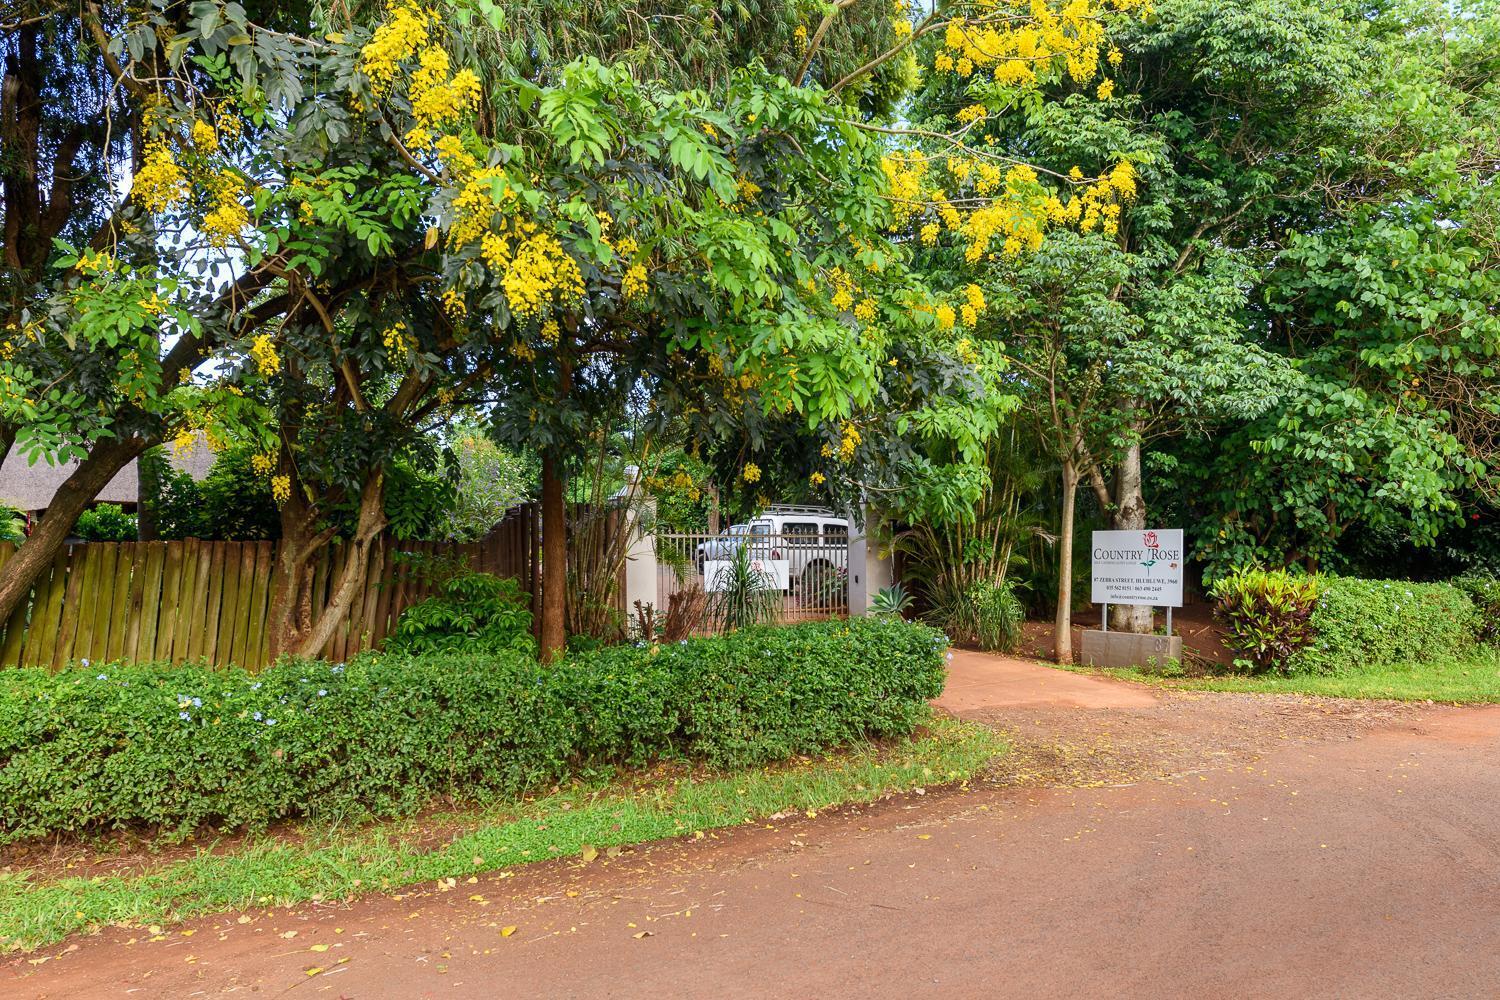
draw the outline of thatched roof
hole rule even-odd
[[[40,512],[48,506],[57,489],[76,468],[76,461],[51,466],[43,459],[29,465],[25,456],[13,450],[0,465],[0,502],[27,512]],[[194,479],[201,480],[207,476],[216,456],[201,439],[190,448],[179,453],[168,448],[168,457],[173,466],[192,475]],[[96,499],[100,502],[134,504],[138,502],[138,483],[136,462],[132,461],[108,483]]]

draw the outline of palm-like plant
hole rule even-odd
[[[781,600],[781,592],[768,575],[754,564],[748,545],[740,545],[726,564],[709,583],[712,591],[707,618],[716,630],[730,632],[758,623],[775,621]]]

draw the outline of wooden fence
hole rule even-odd
[[[0,645],[0,667],[36,665],[57,668],[71,661],[199,661],[259,668],[269,662],[267,622],[276,542],[215,542],[190,540],[168,542],[82,543],[65,546],[6,625]],[[381,644],[403,611],[432,593],[431,575],[421,570],[436,560],[461,560],[474,570],[515,578],[538,600],[539,534],[535,504],[517,508],[484,539],[476,543],[402,542],[383,537],[374,545],[364,585],[322,655],[338,660]],[[326,550],[314,572],[313,607],[321,607],[349,552],[337,543]],[[13,546],[0,546],[0,566],[14,554]]]

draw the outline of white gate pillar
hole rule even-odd
[[[894,573],[892,554],[888,551],[882,552],[875,539],[866,535],[875,518],[867,510],[863,519],[858,525],[851,523],[849,542],[848,571],[849,611],[851,616],[863,616],[868,614],[874,596],[879,590],[892,585]]]
[[[626,521],[626,529],[630,534],[625,566],[624,611],[628,618],[635,615],[634,602],[638,600],[643,605],[654,605],[658,599],[658,576],[654,533],[655,499],[644,498],[630,508]],[[665,612],[665,608],[657,608],[658,617]]]

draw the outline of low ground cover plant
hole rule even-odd
[[[1495,605],[1500,589],[1485,581],[1419,583],[1407,581],[1297,576],[1283,572],[1246,568],[1218,582],[1213,589],[1217,615],[1226,627],[1226,643],[1253,668],[1295,673],[1342,673],[1443,659],[1460,660],[1473,654],[1480,644],[1495,641]]]
[[[618,765],[677,759],[723,767],[758,765],[862,739],[906,735],[929,716],[928,701],[942,691],[946,642],[935,630],[891,618],[752,628],[727,636],[596,649],[545,667],[525,653],[400,655],[367,654],[344,664],[287,660],[257,674],[195,666],[120,666],[77,668],[57,673],[24,668],[0,673],[0,843],[58,833],[84,833],[124,825],[146,825],[183,835],[201,827],[256,829],[290,816],[347,819],[408,814],[438,798],[480,802],[541,788]]]

